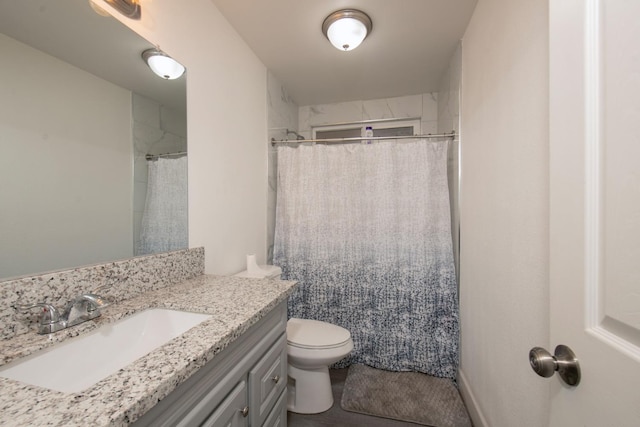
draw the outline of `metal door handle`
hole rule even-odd
[[[564,382],[571,386],[576,386],[580,383],[581,374],[578,360],[573,352],[568,346],[563,345],[559,345],[555,348],[554,355],[551,355],[546,349],[539,347],[532,348],[529,353],[529,359],[532,369],[539,375],[546,378],[550,377],[557,371]]]
[[[249,408],[250,407],[246,406],[240,410],[241,413],[243,417],[247,417],[249,413]]]

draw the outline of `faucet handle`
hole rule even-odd
[[[43,308],[42,312],[40,316],[40,321],[42,325],[51,324],[59,322],[59,313],[57,309],[51,304],[47,303],[36,303],[34,304],[16,304],[14,307],[17,311],[24,312],[34,308]]]

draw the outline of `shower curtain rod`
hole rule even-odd
[[[145,156],[146,160],[157,160],[160,158],[167,158],[185,156],[187,155],[187,152],[177,152],[175,153],[170,153],[151,155],[153,154],[148,154]]]
[[[336,138],[319,139],[297,140],[275,140],[273,137],[271,141],[272,146],[279,144],[289,144],[312,143],[347,143],[367,140],[375,141],[401,139],[421,139],[444,138],[455,138],[455,130],[448,133],[436,134],[412,135],[393,136],[371,137],[358,137]]]

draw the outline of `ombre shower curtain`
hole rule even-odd
[[[187,156],[178,158],[160,158],[148,162],[148,183],[144,213],[143,213],[139,245],[136,251],[137,255],[150,254],[188,248]]]
[[[278,179],[274,263],[283,268],[283,278],[298,281],[299,285],[289,299],[288,316],[326,321],[344,327],[351,332],[355,347],[351,355],[337,365],[343,367],[353,363],[362,363],[377,368],[396,371],[416,371],[443,378],[455,378],[457,372],[459,336],[457,285],[453,257],[447,173],[447,143],[419,141],[408,143],[387,141],[371,145],[321,145],[278,148]]]

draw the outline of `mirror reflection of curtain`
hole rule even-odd
[[[459,332],[457,285],[453,258],[447,176],[447,143],[418,142],[383,142],[371,145],[361,145],[278,147],[278,179],[274,263],[283,268],[283,278],[298,281],[299,285],[289,300],[289,316],[326,321],[347,328],[351,333],[355,347],[351,355],[337,366],[359,363],[391,371],[417,371],[444,378],[455,378],[457,373]]]
[[[142,255],[188,248],[187,157],[183,156],[179,158],[160,158],[156,160],[149,161],[148,167],[148,187],[140,234],[140,242],[135,255]]]

